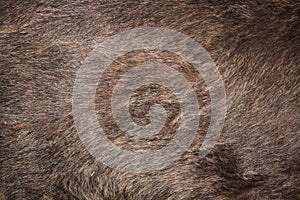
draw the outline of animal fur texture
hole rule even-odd
[[[89,0],[67,1],[38,0],[34,1],[0,0],[0,70],[1,74],[0,169],[0,200],[38,199],[50,200],[59,199],[81,200],[128,199],[264,199],[300,199],[300,54],[300,3],[296,0],[252,0],[198,1],[194,0],[180,1],[173,0],[163,1],[93,1]],[[197,137],[186,153],[172,166],[160,171],[136,174],[123,172],[107,167],[93,157],[80,141],[72,116],[72,91],[77,70],[96,44],[105,38],[136,27],[162,27],[186,34],[201,44],[213,58],[223,79],[227,97],[227,115],[221,136],[212,151],[205,158],[199,159],[198,153],[210,120],[210,101],[208,88],[202,78],[188,62],[181,57],[168,52],[149,51],[145,50],[134,51],[120,57],[111,64],[99,84],[96,95],[96,109],[99,120],[109,139],[124,149],[135,151],[143,151],[160,148],[169,142],[181,121],[177,121],[179,103],[168,89],[154,84],[140,88],[132,98],[130,109],[133,120],[141,125],[149,123],[148,109],[151,104],[159,101],[168,111],[168,119],[163,132],[151,140],[139,140],[128,136],[119,130],[111,114],[110,101],[111,92],[115,83],[123,72],[142,63],[154,61],[167,64],[182,73],[192,84],[204,114],[200,124]]]

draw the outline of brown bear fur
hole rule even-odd
[[[294,199],[300,199],[300,66],[300,1],[285,0],[205,1],[188,0],[184,1],[91,1],[87,0],[71,1],[31,1],[1,0],[0,5],[0,69],[1,73],[0,172],[0,199],[78,199],[82,200],[123,199]],[[150,60],[162,62],[172,66],[184,74],[188,80],[196,83],[195,90],[199,101],[205,112],[197,137],[190,149],[172,166],[161,171],[141,174],[126,173],[107,167],[90,155],[79,139],[72,117],[72,91],[77,69],[98,41],[104,38],[134,27],[165,27],[186,34],[201,44],[213,58],[222,76],[227,96],[227,117],[219,142],[203,160],[198,157],[198,151],[209,122],[209,94],[203,80],[184,59],[169,52],[143,51],[130,52],[117,60],[110,67],[97,90],[96,107],[99,120],[111,140],[124,149],[139,150],[154,148],[159,148],[167,143],[178,123],[170,124],[178,113],[178,104],[168,90],[155,85],[140,89],[131,107],[132,117],[140,124],[147,123],[147,98],[162,102],[169,111],[170,119],[164,133],[152,141],[135,141],[120,133],[109,112],[109,100],[112,84],[118,77],[113,73],[114,69],[125,69]],[[159,91],[160,95],[156,96],[143,94],[148,88]],[[172,104],[167,103],[166,99],[171,99]]]

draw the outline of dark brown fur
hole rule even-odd
[[[0,70],[1,74],[0,175],[0,199],[135,199],[300,199],[300,69],[300,8],[299,1],[286,0],[242,1],[154,1],[83,1],[2,1],[0,3]],[[216,63],[224,81],[227,96],[228,112],[223,131],[218,143],[210,154],[203,159],[198,158],[198,151],[209,122],[209,94],[202,79],[197,77],[191,66],[183,59],[168,52],[144,51],[131,52],[115,61],[98,87],[96,103],[99,120],[111,139],[124,149],[139,150],[158,148],[167,143],[177,125],[171,123],[178,113],[178,106],[173,96],[164,88],[152,84],[151,88],[160,92],[159,96],[141,94],[148,88],[140,89],[131,108],[133,119],[142,124],[147,123],[147,97],[152,98],[152,103],[161,101],[169,111],[169,120],[164,134],[151,141],[139,141],[128,138],[118,130],[110,114],[109,102],[110,92],[119,75],[114,74],[115,69],[125,70],[144,62],[154,60],[170,65],[184,74],[188,80],[195,83],[195,89],[200,103],[203,107],[205,115],[199,129],[199,136],[187,153],[171,167],[158,172],[139,174],[124,173],[105,166],[88,153],[79,139],[72,117],[72,92],[75,74],[81,63],[100,39],[140,26],[165,27],[187,34],[204,46]],[[172,99],[173,104],[168,104],[165,99]]]

